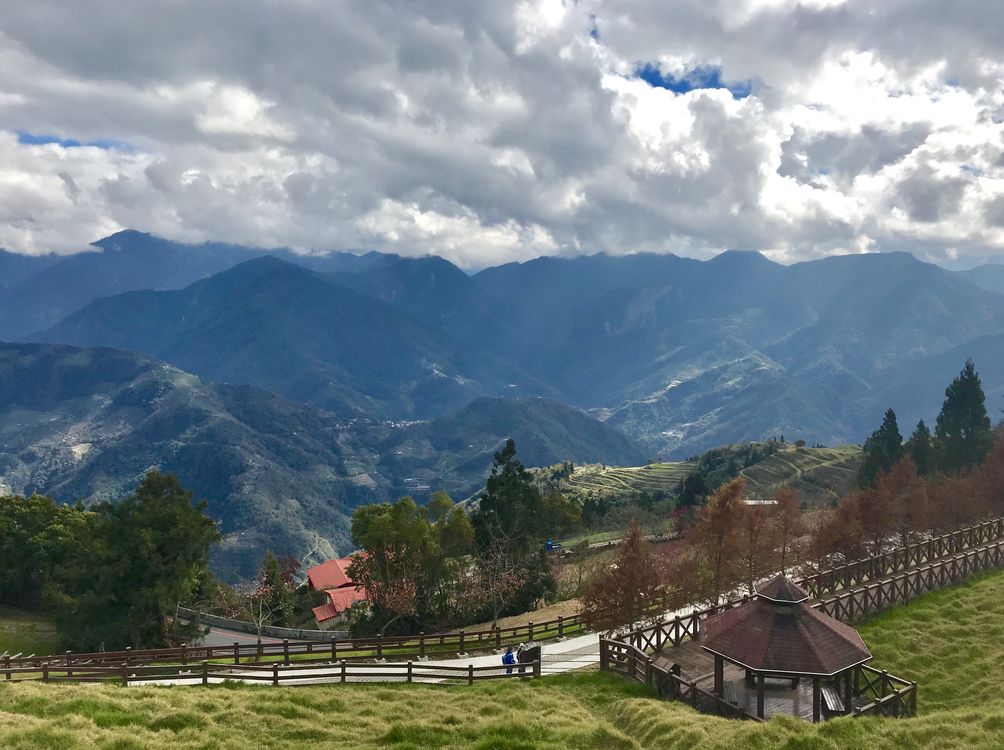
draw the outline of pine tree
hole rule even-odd
[[[877,477],[888,470],[899,461],[903,454],[902,438],[898,425],[895,412],[890,408],[885,413],[882,425],[866,441],[863,448],[864,460],[859,473],[859,485],[863,488],[871,486]]]
[[[993,434],[990,420],[985,407],[985,396],[978,373],[972,360],[968,359],[960,373],[945,390],[946,397],[936,423],[935,436],[936,455],[939,469],[949,473],[965,470],[981,462],[993,446]]]
[[[904,452],[911,457],[916,468],[917,474],[921,476],[931,473],[935,468],[934,463],[933,446],[931,433],[924,421],[920,420],[910,438],[904,446]]]

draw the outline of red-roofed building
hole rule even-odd
[[[354,604],[366,598],[366,590],[355,585],[348,575],[348,568],[351,563],[351,557],[330,560],[307,570],[308,584],[312,590],[323,591],[327,598],[325,603],[312,609],[320,629],[325,630],[333,627]]]

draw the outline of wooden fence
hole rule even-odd
[[[206,661],[236,665],[267,662],[305,664],[313,662],[336,662],[341,660],[425,658],[434,655],[463,655],[470,651],[488,651],[523,642],[551,640],[579,634],[585,630],[581,618],[577,615],[536,623],[531,622],[518,626],[477,631],[397,637],[374,637],[350,639],[330,639],[328,643],[312,641],[289,641],[266,643],[236,643],[222,646],[183,646],[171,648],[78,653],[68,652],[56,655],[2,656],[3,667],[20,666],[36,670],[45,665],[55,668],[123,665],[179,664],[184,666],[194,662]]]
[[[1004,518],[998,518],[909,545],[901,546],[887,552],[814,574],[795,581],[815,599],[896,573],[914,568],[968,550],[987,545],[994,541],[1004,539]]]
[[[39,668],[6,665],[2,668],[3,680],[11,682],[33,681],[52,682],[115,682],[124,685],[162,681],[204,685],[224,680],[266,683],[274,686],[285,685],[379,681],[386,682],[450,684],[470,684],[484,680],[537,678],[541,677],[541,662],[537,660],[509,667],[494,665],[485,666],[428,664],[410,661],[396,664],[335,662],[306,664],[280,669],[280,663],[264,664],[227,665],[203,661],[186,665],[157,664],[104,666],[94,665],[81,666],[44,664]]]

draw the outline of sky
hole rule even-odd
[[[838,253],[904,250],[953,268],[1004,260],[1004,4],[997,0],[522,0],[128,0],[0,0],[0,246],[19,253],[74,252],[119,229],[132,228],[185,242],[218,241],[313,250],[384,250],[412,256],[436,253],[468,269],[544,255],[654,251],[704,258],[730,248],[757,250],[785,264]]]

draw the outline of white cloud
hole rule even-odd
[[[785,262],[836,252],[913,249],[925,257],[972,263],[1004,254],[1004,51],[997,30],[1004,21],[1004,6],[984,0],[953,6],[904,0],[673,0],[534,0],[474,3],[410,0],[275,3],[268,0],[133,2],[127,14],[110,0],[82,4],[35,0],[6,8],[0,45],[0,245],[23,252],[73,251],[118,228],[131,227],[185,240],[210,239],[322,249],[380,248],[410,254],[437,253],[471,267],[548,253],[665,251],[704,256],[728,247],[760,249]],[[680,79],[698,67],[717,66],[722,81],[753,82],[752,95],[738,100],[724,88],[676,93],[644,83],[634,72],[647,62]],[[88,142],[120,141],[128,149],[21,144],[17,132]]]

